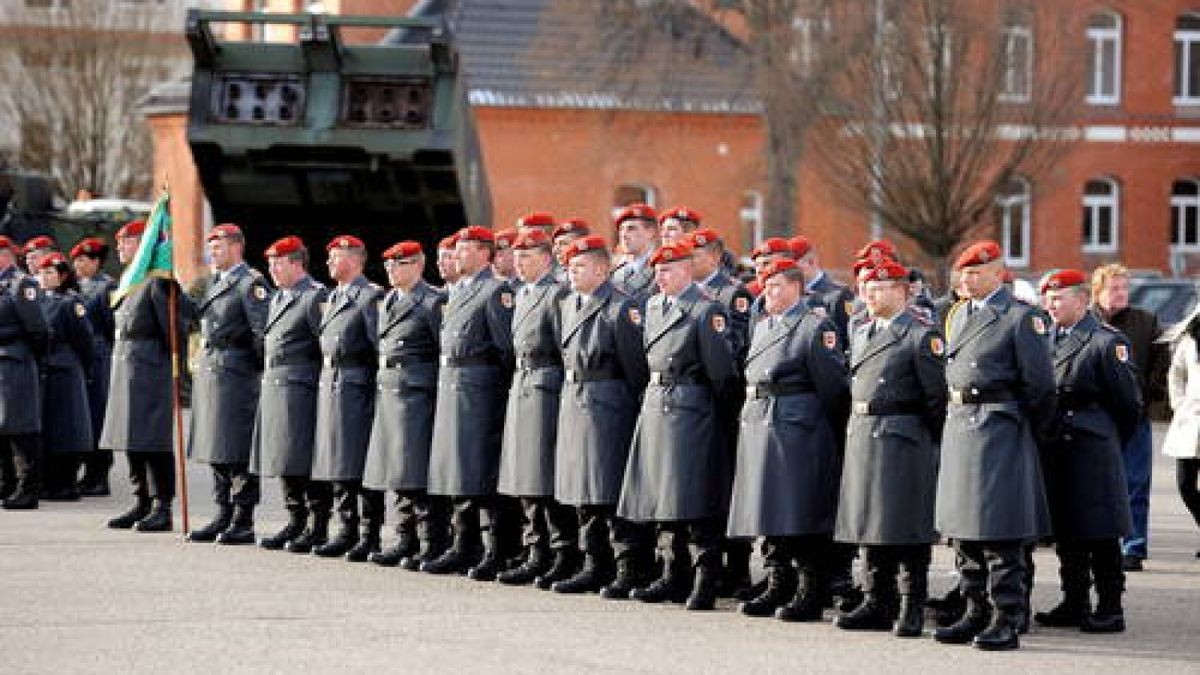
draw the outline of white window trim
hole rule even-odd
[[[1178,62],[1174,64],[1180,79],[1181,86],[1186,90],[1191,76],[1190,70],[1191,50],[1200,48],[1200,30],[1194,29],[1177,29],[1174,34],[1174,44],[1183,43],[1185,47],[1182,51]],[[1177,106],[1200,106],[1200,91],[1182,94],[1173,93],[1172,103]]]
[[[1190,208],[1196,209],[1198,217],[1200,217],[1200,195],[1177,196],[1172,194],[1170,202],[1172,211]],[[1192,253],[1200,251],[1200,232],[1195,243],[1187,244],[1171,244],[1171,252],[1188,253]],[[1200,180],[1192,179],[1183,179],[1175,182],[1190,182],[1200,188]],[[1178,221],[1182,229],[1184,220],[1181,213]],[[1182,231],[1177,234],[1182,235]],[[1182,240],[1182,236],[1178,237]]]
[[[1106,178],[1099,178],[1085,181],[1085,191],[1087,182],[1104,182],[1112,188],[1112,193],[1108,195],[1083,195],[1082,207],[1093,211],[1093,224],[1098,223],[1097,212],[1101,207],[1112,207],[1111,230],[1111,242],[1107,244],[1101,244],[1084,241],[1081,248],[1084,253],[1110,253],[1118,251],[1120,239],[1120,215],[1121,191],[1120,186],[1116,181]]]
[[[739,210],[739,224],[751,223],[753,227],[753,246],[757,247],[764,239],[763,194],[758,190],[744,190],[743,197],[749,197],[753,204],[752,206],[742,206]]]
[[[1010,24],[1004,28],[1004,79],[1002,90],[998,95],[999,101],[1014,103],[1025,103],[1030,101],[1033,87],[1034,36],[1030,26],[1023,24]],[[1011,91],[1015,70],[1012,66],[1016,42],[1013,36],[1024,36],[1026,48],[1025,77],[1025,90],[1019,92]]]
[[[614,190],[624,188],[632,188],[640,190],[645,194],[646,198],[643,203],[653,208],[657,208],[658,198],[657,190],[648,184],[633,182],[626,182],[624,183],[619,183]],[[610,211],[610,217],[614,220],[627,205],[614,205]]]
[[[1104,15],[1116,19],[1115,28],[1088,28],[1086,34],[1092,48],[1093,74],[1093,81],[1088,84],[1090,90],[1085,99],[1089,105],[1118,105],[1121,99],[1123,74],[1122,70],[1123,22],[1121,15],[1106,11]],[[1103,46],[1106,41],[1114,42],[1113,83],[1113,95],[1108,95],[1097,93],[1103,89],[1102,74]]]
[[[1021,268],[1028,267],[1030,263],[1032,198],[1032,191],[1028,181],[1022,178],[1017,178],[1013,181],[1022,187],[1021,192],[1004,194],[997,197],[996,202],[1001,212],[1001,241],[1003,242],[1004,260],[1006,266]],[[1010,255],[1008,244],[1011,238],[1012,218],[1012,209],[1023,205],[1021,221],[1019,225],[1023,251],[1023,256],[1015,257]]]

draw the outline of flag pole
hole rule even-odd
[[[182,372],[181,346],[179,336],[179,322],[180,288],[178,280],[174,278],[174,254],[173,247],[174,237],[172,232],[168,237],[167,244],[171,247],[172,271],[169,287],[168,300],[169,343],[171,367],[172,409],[175,424],[174,445],[178,479],[177,483],[180,499],[182,535],[186,536],[190,532],[187,466],[183,434],[183,416],[181,390]],[[163,192],[169,196],[169,183],[164,175]]]

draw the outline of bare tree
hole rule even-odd
[[[1082,91],[1084,59],[1078,57],[1080,29],[1042,3],[1013,0],[962,3],[954,0],[878,1],[883,10],[876,18],[863,13],[860,22],[875,25],[873,47],[846,61],[833,84],[819,131],[811,135],[816,164],[843,205],[874,216],[886,229],[912,241],[939,273],[938,282],[944,287],[947,260],[967,237],[1000,234],[995,218],[997,199],[1017,177],[1035,180],[1072,148],[1071,137],[1063,129],[1075,118]]]
[[[81,188],[111,197],[144,197],[151,184],[152,138],[136,106],[153,85],[187,69],[186,48],[179,36],[185,2],[117,2],[109,0],[74,0],[70,2],[6,3],[0,7],[0,122],[16,132],[19,149],[16,161],[22,168],[46,172],[56,180],[59,193],[68,197]]]

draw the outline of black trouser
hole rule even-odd
[[[1194,458],[1184,458],[1176,460],[1176,475],[1177,487],[1181,498],[1199,528],[1200,526],[1200,485],[1198,485],[1198,476],[1200,476],[1200,459]]]
[[[0,435],[0,497],[23,493],[31,493],[36,496],[40,486],[41,476],[40,458],[41,452],[41,434],[19,434],[17,435]]]
[[[286,510],[291,514],[307,517],[309,512],[326,517],[329,513],[332,505],[332,484],[325,481],[314,481],[305,476],[281,476],[283,502]]]
[[[453,496],[451,523],[453,531],[453,548],[465,552],[475,550],[482,544],[488,554],[506,559],[515,555],[519,550],[519,535],[517,502],[511,498],[499,495]]]
[[[1119,609],[1119,600],[1124,590],[1125,578],[1121,565],[1122,553],[1119,538],[1111,538],[1083,540],[1075,539],[1060,539],[1056,544],[1056,551],[1060,564],[1060,578],[1065,599],[1087,602],[1090,587],[1094,581],[1096,591],[1102,605],[1107,603],[1110,610]]]
[[[694,566],[699,567],[719,567],[721,563],[723,533],[722,522],[717,518],[698,519],[655,522],[658,557],[662,561],[664,570],[667,573]]]
[[[340,519],[344,522],[352,521],[357,523],[359,516],[359,506],[358,501],[362,481],[355,479],[329,481],[312,481],[309,494],[310,509],[316,514],[324,514],[336,511]],[[315,490],[311,488],[320,482],[325,488]]]
[[[619,526],[616,522],[616,505],[603,504],[605,505],[581,505],[575,508],[578,525],[577,537],[580,549],[585,555],[604,560],[610,559],[613,555],[613,546],[612,539]]]
[[[928,571],[931,559],[931,546],[927,544],[914,544],[912,545],[863,545],[862,550],[862,589],[867,594],[885,597],[890,597],[897,594],[916,597],[923,600],[927,595]]]
[[[808,534],[804,535],[769,536],[764,537],[762,548],[765,568],[795,565],[801,575],[801,592],[816,593],[825,593],[829,572],[827,568],[829,560],[829,550],[832,545],[832,536],[828,534]]]
[[[74,453],[52,452],[46,454],[43,459],[43,487],[47,490],[58,490],[76,487],[77,475],[84,456],[89,453]]]
[[[965,596],[979,599],[989,596],[997,608],[1010,612],[1021,611],[1025,602],[1025,543],[1019,540],[966,541],[955,538],[954,545],[959,557],[959,571],[961,579],[961,587]]]
[[[524,519],[521,538],[523,547],[560,550],[565,549],[573,549],[578,547],[579,523],[574,510],[557,502],[552,496],[520,497]]]
[[[212,490],[214,501],[218,506],[234,505],[244,507],[252,507],[258,504],[260,497],[260,485],[259,476],[250,473],[248,462],[230,462],[228,463],[211,463],[211,468],[213,476],[213,486]]]
[[[129,476],[133,494],[141,501],[155,499],[168,503],[174,500],[176,487],[175,463],[173,454],[168,452],[151,452],[129,451],[126,453],[129,465]]]
[[[103,478],[107,478],[109,472],[114,463],[114,458],[112,450],[102,449],[96,449],[91,452],[85,454],[83,461],[84,473],[84,480],[99,480]]]

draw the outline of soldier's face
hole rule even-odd
[[[674,243],[680,239],[685,232],[682,224],[678,219],[670,218],[665,220],[659,229],[659,234],[660,240],[663,245]]]
[[[796,259],[797,267],[802,273],[806,283],[814,279],[820,270],[816,257],[810,253],[810,254]]]
[[[498,249],[495,254],[492,264],[493,268],[499,276],[510,277],[515,273],[514,261],[514,251],[511,249]]]
[[[568,279],[572,289],[578,292],[588,294],[592,293],[607,279],[609,272],[609,265],[601,255],[581,254],[571,259],[567,266]]]
[[[99,260],[86,255],[81,255],[74,258],[72,262],[76,275],[81,278],[89,278],[94,276],[98,273],[100,265]]]
[[[785,254],[779,253],[761,255],[752,261],[756,274],[761,275],[766,272],[766,268],[775,260],[786,256]]]
[[[623,247],[630,255],[641,256],[651,244],[655,234],[655,227],[646,221],[636,220],[626,220],[620,224],[619,237]]]
[[[140,236],[136,237],[121,237],[116,240],[116,248],[119,262],[124,265],[130,264],[135,256],[140,243]]]
[[[862,298],[871,316],[876,317],[891,318],[903,310],[907,304],[907,282],[901,281],[876,281],[865,282],[862,286],[863,291]]]
[[[44,258],[47,252],[40,249],[36,249],[29,252],[26,256],[26,267],[30,272],[37,270],[41,260]]]
[[[438,254],[437,265],[440,276],[447,282],[455,282],[460,276],[457,267],[457,257],[455,249],[439,249]]]
[[[489,250],[484,243],[473,241],[461,241],[456,244],[455,250],[457,270],[460,275],[469,276],[476,274],[489,263]]]
[[[244,244],[227,239],[222,236],[209,241],[207,245],[212,267],[218,270],[230,269],[242,260]]]
[[[655,281],[660,291],[666,295],[677,296],[692,282],[691,266],[691,259],[682,259],[677,261],[660,263],[655,266]]]
[[[692,258],[693,262],[693,278],[699,281],[705,279],[714,273],[718,267],[720,253],[714,250],[710,247],[703,247],[694,250]]]
[[[274,256],[267,259],[269,274],[277,287],[284,288],[291,288],[304,275],[304,269],[301,263],[286,256]]]
[[[351,249],[334,248],[328,255],[327,266],[330,278],[340,283],[345,283],[351,281],[361,273],[364,261],[362,252]]]
[[[389,259],[383,263],[391,286],[395,288],[410,289],[416,282],[424,268],[424,256],[414,256],[403,259]]]
[[[1082,317],[1086,309],[1088,300],[1086,293],[1076,287],[1065,289],[1049,289],[1045,295],[1046,309],[1057,324],[1063,326],[1072,326]]]
[[[1108,277],[1107,281],[1097,294],[1096,303],[1108,313],[1114,313],[1129,307],[1129,279],[1126,275]]]
[[[518,250],[514,252],[515,269],[517,276],[522,282],[529,283],[535,282],[543,276],[549,268],[551,259],[549,252],[541,249],[531,249],[529,250]]]
[[[1003,276],[1003,270],[997,262],[963,268],[961,272],[960,284],[965,295],[973,299],[983,299],[1000,286]]]
[[[40,286],[44,289],[49,290],[55,290],[62,284],[62,275],[53,267],[38,269],[37,274]]]
[[[764,307],[768,313],[775,315],[782,313],[799,301],[802,293],[802,286],[799,281],[790,279],[784,274],[775,274],[763,283],[763,289]]]
[[[16,258],[11,249],[3,248],[5,249],[0,249],[0,270],[6,270],[12,267],[16,264]]]

